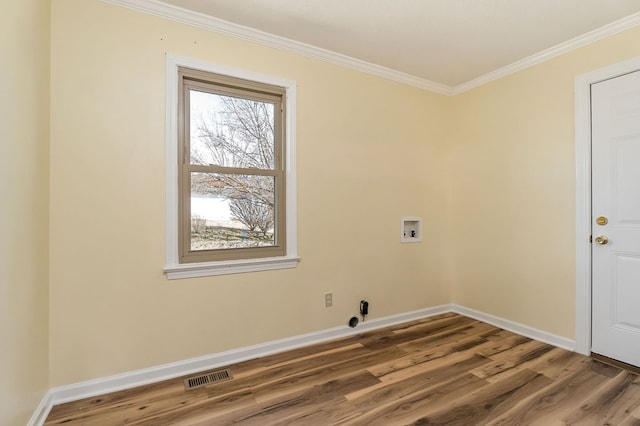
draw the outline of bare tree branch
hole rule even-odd
[[[273,169],[275,165],[274,126],[274,105],[269,103],[225,96],[219,96],[221,110],[199,117],[195,141],[191,141],[193,147],[197,142],[197,149],[191,149],[190,157],[193,164],[214,164],[226,167]],[[229,201],[231,214],[251,231],[260,230],[265,237],[274,226],[275,186],[272,177],[251,175],[221,174],[208,174],[202,173],[194,175],[193,185],[199,192],[223,194]]]

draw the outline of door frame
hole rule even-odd
[[[591,232],[591,206],[592,202],[591,173],[591,85],[609,79],[640,70],[640,56],[583,74],[576,76],[574,81],[575,121],[576,213],[576,271],[575,316],[575,351],[588,356],[591,352],[592,302],[591,291],[592,281]]]

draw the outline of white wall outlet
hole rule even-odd
[[[332,305],[332,301],[333,297],[331,292],[327,292],[329,293],[325,293],[324,296],[325,307],[331,307]]]

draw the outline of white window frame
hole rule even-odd
[[[166,192],[166,264],[164,270],[168,279],[177,279],[261,271],[278,269],[295,268],[299,260],[297,248],[296,145],[296,82],[290,80],[179,56],[166,54],[166,162],[165,166]],[[287,112],[285,124],[286,186],[286,252],[285,256],[208,262],[180,263],[178,243],[179,239],[179,230],[178,211],[179,207],[178,168],[178,95],[179,85],[178,72],[179,66],[282,87],[286,90],[285,103]]]

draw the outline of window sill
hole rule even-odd
[[[201,263],[168,265],[163,269],[169,280],[231,274],[283,269],[295,268],[300,260],[300,257],[275,257],[273,258],[255,259]]]

